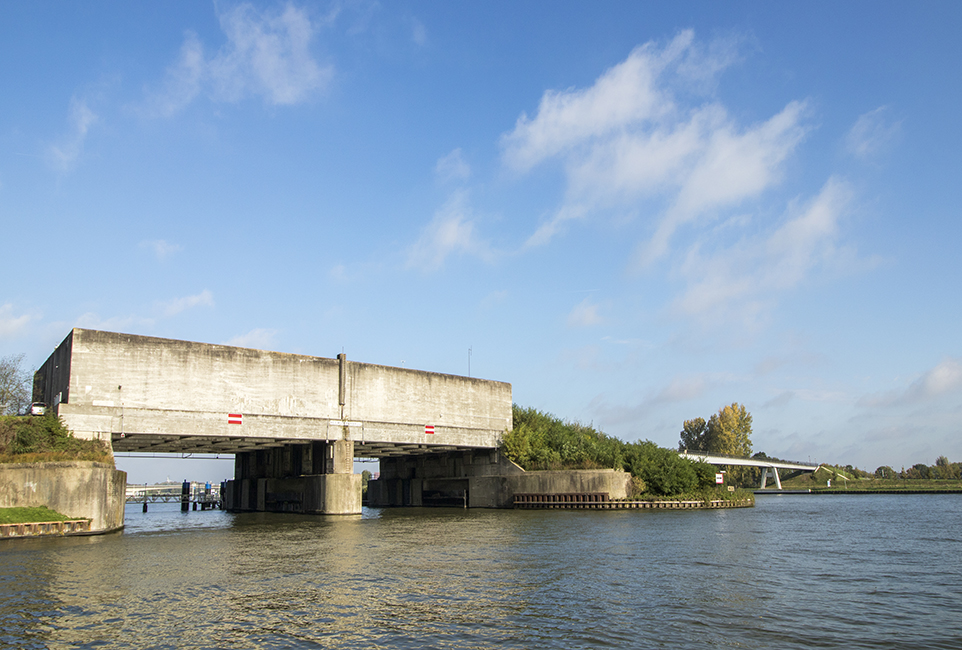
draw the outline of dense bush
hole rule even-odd
[[[628,443],[576,422],[568,422],[532,408],[524,408],[514,405],[514,428],[502,437],[502,448],[506,456],[527,470],[589,469],[604,468],[623,469],[633,476],[633,492],[669,496],[693,492],[714,486],[715,469],[710,465],[681,458],[675,451],[659,447],[651,441]]]
[[[34,462],[68,460],[90,460],[104,462],[112,462],[110,451],[103,442],[75,438],[57,416],[49,414],[41,417],[26,416],[22,417],[9,416],[0,418],[0,462]]]

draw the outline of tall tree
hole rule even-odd
[[[31,396],[31,374],[21,367],[25,355],[21,354],[4,357],[0,360],[0,415],[15,414],[25,411],[30,404]]]
[[[742,404],[734,403],[720,409],[717,413],[712,415],[708,422],[701,418],[685,421],[681,435],[679,449],[703,452],[707,453],[750,457],[752,450],[751,436],[752,428],[752,417]]]
[[[707,422],[701,417],[686,421],[684,423],[679,446],[679,451],[689,450],[694,451],[707,451],[702,447],[705,443],[705,435],[707,431]]]
[[[707,425],[707,434],[708,450],[712,453],[749,457],[752,451],[751,435],[752,431],[752,417],[743,405],[736,403],[721,408],[718,413],[712,415]]]

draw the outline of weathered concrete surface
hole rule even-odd
[[[621,470],[609,469],[594,470],[533,471],[510,477],[508,483],[512,492],[512,500],[514,493],[565,494],[574,493],[607,493],[610,499],[626,499],[631,481],[630,474]]]
[[[496,447],[502,433],[512,427],[511,387],[508,383],[353,362],[343,357],[332,359],[81,329],[74,329],[35,375],[35,398],[48,403],[76,436],[111,441],[114,451],[187,452],[234,452],[315,440],[352,440],[357,456],[378,457],[436,447],[463,449]]]
[[[71,518],[83,518],[91,520],[90,532],[106,532],[123,527],[126,484],[126,473],[106,464],[83,461],[69,462],[9,464],[0,464],[0,507],[32,507],[45,506]]]
[[[368,482],[368,501],[371,506],[459,505],[459,499],[468,507],[493,508],[511,508],[516,493],[607,493],[611,499],[627,499],[631,474],[615,469],[548,471],[526,472],[495,450],[469,452],[457,452],[381,460],[381,471],[379,479]]]
[[[225,508],[231,511],[253,511],[292,512],[310,514],[361,514],[361,475],[345,473],[298,477],[247,479],[227,481],[224,492]]]

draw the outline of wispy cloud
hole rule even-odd
[[[490,263],[496,255],[487,242],[480,240],[476,232],[475,220],[467,204],[467,193],[460,191],[454,194],[443,207],[436,212],[430,224],[426,226],[418,240],[408,251],[407,267],[429,272],[438,270],[450,255],[457,254],[474,257]]]
[[[119,332],[130,332],[136,329],[153,327],[156,321],[152,318],[133,315],[102,318],[95,312],[86,312],[78,317],[72,326],[81,328]]]
[[[48,157],[52,165],[60,171],[68,171],[73,168],[84,149],[84,144],[90,129],[98,120],[98,116],[88,107],[86,100],[79,99],[75,97],[70,102],[69,116],[70,130],[61,140],[58,144],[50,145],[48,149]]]
[[[164,240],[150,240],[139,243],[141,247],[150,249],[154,254],[158,260],[162,261],[184,249],[180,245],[171,243]]]
[[[894,122],[889,119],[888,107],[882,106],[866,113],[858,118],[846,137],[846,148],[849,153],[857,158],[864,160],[872,159],[885,150],[898,135],[901,128],[901,121]]]
[[[213,294],[209,290],[205,290],[198,294],[174,299],[159,304],[162,314],[166,317],[170,317],[181,313],[196,306],[214,306]]]
[[[778,293],[798,285],[818,266],[830,264],[836,256],[840,220],[846,213],[852,192],[842,180],[830,179],[815,198],[807,204],[790,206],[785,220],[773,231],[765,235],[744,239],[732,246],[705,253],[698,243],[690,249],[678,272],[686,283],[685,291],[673,302],[672,309],[680,314],[704,316],[714,322],[733,318],[745,325],[753,325]]]
[[[14,307],[11,303],[6,303],[0,306],[0,340],[4,339],[13,338],[23,332],[29,322],[35,318],[34,316],[26,313],[16,314]]]
[[[147,115],[167,117],[187,107],[202,92],[215,101],[235,102],[249,96],[261,96],[268,104],[289,105],[304,101],[314,93],[325,88],[333,76],[333,66],[319,64],[312,53],[310,44],[318,28],[304,9],[288,3],[281,12],[259,11],[246,2],[220,13],[218,20],[228,41],[208,58],[197,35],[191,32],[187,33],[177,61],[169,67],[160,88],[149,91],[143,110]]]
[[[904,389],[884,392],[865,396],[859,400],[858,405],[870,408],[881,408],[920,405],[934,400],[946,395],[962,395],[962,358],[956,357],[948,357],[936,366],[926,371],[917,379]]]
[[[412,40],[417,46],[422,47],[427,43],[427,30],[424,24],[419,19],[411,19],[411,36]]]
[[[635,423],[646,418],[657,408],[662,406],[699,400],[705,396],[708,391],[737,380],[734,376],[722,373],[695,373],[673,377],[662,387],[653,390],[639,401],[633,404],[612,403],[604,396],[599,396],[593,399],[590,405],[591,412],[608,426]]]
[[[588,327],[600,324],[604,321],[599,313],[599,307],[590,301],[590,298],[585,298],[582,302],[575,306],[566,319],[568,327],[579,328]]]
[[[262,349],[269,349],[272,347],[277,330],[273,329],[255,328],[246,333],[234,337],[227,341],[226,345],[249,348]]]
[[[435,173],[438,179],[442,181],[461,180],[469,179],[471,172],[470,166],[464,161],[461,148],[457,148],[438,160],[435,169]]]
[[[738,42],[731,40],[700,44],[691,30],[685,30],[664,46],[651,42],[635,49],[626,60],[602,74],[590,88],[546,92],[533,119],[522,113],[513,130],[502,137],[503,159],[508,167],[520,175],[549,160],[561,161],[568,184],[563,202],[528,240],[528,245],[545,245],[571,220],[588,218],[605,208],[632,209],[641,200],[656,200],[666,208],[655,218],[655,234],[640,246],[634,263],[643,267],[664,256],[678,226],[757,196],[780,180],[781,165],[805,135],[806,103],[790,101],[781,112],[760,123],[741,127],[717,101],[689,105],[678,99],[712,86],[717,76],[738,58]]]

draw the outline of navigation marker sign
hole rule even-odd
[[[238,425],[242,424],[242,414],[236,414],[230,413],[232,414],[228,414],[228,424],[238,424]]]
[[[435,430],[434,425],[425,425],[425,434],[434,434]]]

